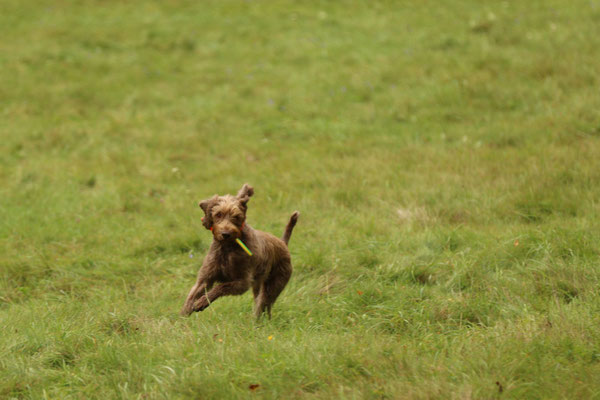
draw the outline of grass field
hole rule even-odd
[[[0,398],[68,399],[301,398],[393,399],[600,398],[600,1],[236,1],[0,1]],[[246,181],[257,190],[249,205],[248,221],[253,227],[280,235],[292,211],[302,211],[290,243],[295,272],[268,320],[253,320],[251,294],[220,299],[205,311],[184,319],[178,313],[212,237],[202,228],[197,201],[215,194],[233,193]]]

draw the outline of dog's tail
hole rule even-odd
[[[298,219],[299,213],[298,211],[295,211],[290,218],[290,219],[285,229],[284,235],[283,235],[282,239],[286,244],[287,245],[291,236],[293,229],[294,228],[296,224]]]

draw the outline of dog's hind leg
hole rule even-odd
[[[256,318],[258,319],[264,311],[265,305],[265,299],[263,283],[255,282],[253,285],[254,307],[254,313]]]
[[[253,296],[256,304],[257,298],[259,296],[262,285],[262,282],[254,282],[252,287],[253,291]]]
[[[263,290],[265,298],[265,302],[264,306],[268,314],[269,318],[271,318],[271,309],[274,303],[287,284],[292,274],[292,267],[290,258],[281,260],[278,264],[273,265],[270,274],[265,281]]]
[[[262,314],[265,310],[266,306],[266,299],[265,290],[263,286],[255,298],[254,309],[254,314],[257,319],[259,319]]]

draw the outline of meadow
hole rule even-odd
[[[187,1],[1,0],[0,7],[0,399],[499,399],[600,398],[600,0],[474,1]],[[295,275],[273,308],[273,319],[253,320],[251,294],[220,299],[203,312],[184,319],[178,313],[212,238],[202,226],[198,201],[216,194],[235,193],[245,181],[255,186],[255,195],[249,203],[248,224],[280,236],[292,211],[302,212],[290,243]]]

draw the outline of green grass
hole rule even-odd
[[[600,398],[600,76],[600,2],[594,1],[281,1],[1,1],[0,12],[0,398],[98,399],[229,398],[338,398],[493,399]],[[295,271],[270,320],[253,321],[251,295],[220,299],[204,312],[185,319],[177,315],[211,239],[201,225],[197,201],[213,194],[233,193],[246,181],[256,188],[249,208],[249,224],[280,235],[293,209],[303,213],[290,242]]]

